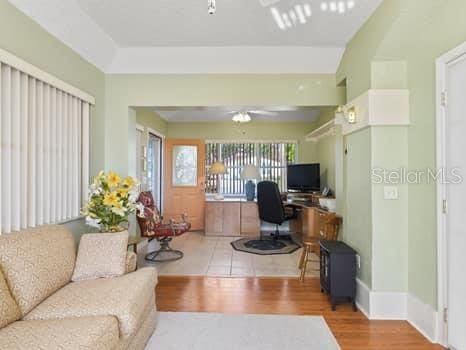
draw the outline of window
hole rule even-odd
[[[148,190],[151,191],[158,207],[161,209],[161,196],[162,190],[161,186],[162,172],[161,173],[162,165],[162,138],[153,134],[149,132],[148,138],[147,157],[147,180]]]
[[[240,195],[245,193],[244,189],[245,181],[241,179],[241,173],[244,166],[249,164],[253,164],[257,166],[260,172],[262,180],[269,180],[277,183],[281,191],[286,191],[286,173],[287,165],[297,162],[297,146],[296,142],[222,142],[208,141],[206,144],[206,193],[215,193],[220,188],[222,193],[228,195]],[[211,175],[208,172],[211,165],[216,161],[220,161],[224,163],[227,169],[227,174],[221,176]]]
[[[90,104],[70,93],[74,89],[61,89],[47,82],[53,82],[62,86],[67,85],[55,79],[38,79],[26,73],[33,70],[25,63],[20,63],[21,71],[13,65],[4,63],[2,58],[0,65],[0,137],[1,144],[0,155],[0,232],[6,233],[40,225],[54,223],[78,217],[87,192],[89,148],[88,136]],[[50,78],[46,73],[39,72],[39,75]]]

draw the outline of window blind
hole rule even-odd
[[[252,164],[258,167],[262,180],[274,181],[278,184],[281,191],[285,191],[287,184],[287,165],[297,162],[297,142],[268,142],[264,141],[246,142],[230,142],[208,141],[206,144],[206,193],[215,193],[220,188],[223,194],[232,195],[240,195],[245,193],[244,187],[246,182],[240,176],[245,165]],[[209,174],[208,170],[213,163],[219,161],[224,162],[228,173],[219,177],[215,175]]]
[[[25,228],[67,220],[79,216],[82,203],[87,191],[82,188],[88,183],[89,135],[89,124],[90,104],[77,97],[0,61],[0,140],[1,144],[0,159],[0,190],[1,194],[0,205],[0,226],[2,234]]]

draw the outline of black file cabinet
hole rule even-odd
[[[321,291],[329,294],[332,306],[332,310],[335,311],[337,302],[351,302],[353,306],[354,311],[356,311],[355,296],[356,298],[356,251],[344,243],[337,241],[320,241],[320,277]]]

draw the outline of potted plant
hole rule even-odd
[[[89,198],[82,212],[86,217],[86,223],[91,226],[99,228],[100,232],[120,232],[126,230],[122,225],[128,223],[129,215],[136,211],[139,204],[136,203],[138,195],[138,182],[133,178],[129,176],[122,179],[119,175],[112,171],[105,174],[102,170],[94,179],[89,189]]]

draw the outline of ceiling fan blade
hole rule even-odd
[[[260,115],[273,116],[275,116],[279,113],[274,111],[257,110],[252,110],[247,112]]]
[[[167,106],[162,106],[160,107],[156,107],[155,110],[162,111],[202,111],[207,109],[207,107],[197,106],[189,107],[185,107]]]
[[[296,111],[300,108],[293,106],[271,106],[273,107],[269,107],[263,108],[269,111],[276,112],[285,112]]]

